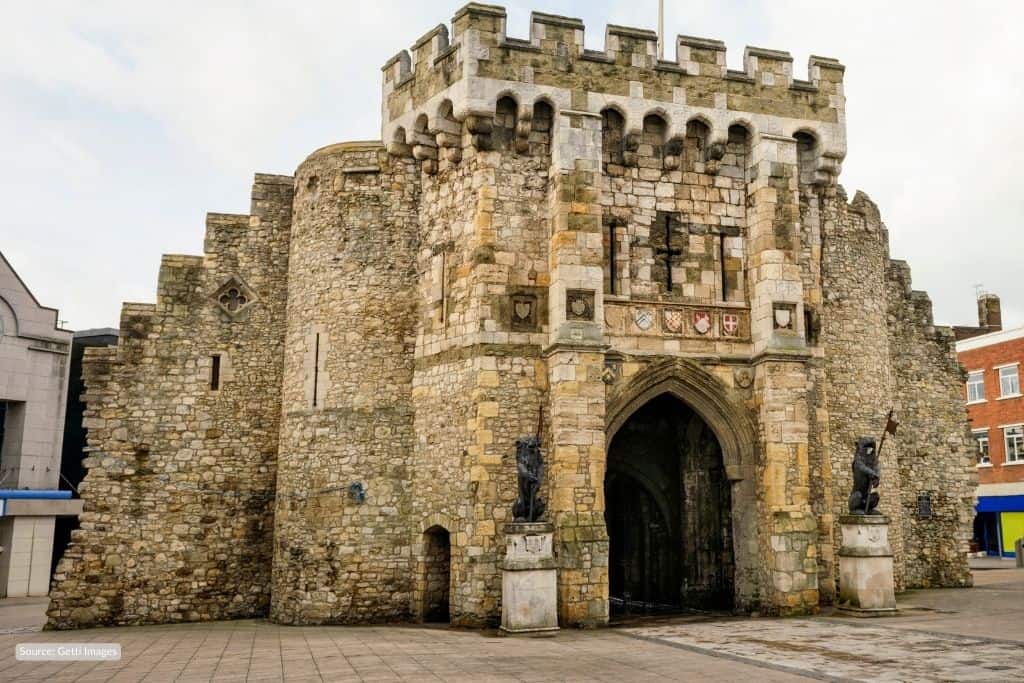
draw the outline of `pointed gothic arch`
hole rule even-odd
[[[753,478],[756,459],[757,433],[755,423],[748,410],[721,381],[697,365],[681,359],[669,359],[654,364],[639,373],[608,401],[606,413],[606,443],[610,443],[616,433],[634,412],[661,394],[670,394],[687,404],[708,424],[721,444],[727,475],[732,482]]]
[[[644,408],[667,395],[686,405],[710,430],[718,442],[725,477],[730,486],[729,501],[730,534],[733,555],[728,571],[732,572],[733,603],[738,606],[755,604],[762,585],[762,572],[757,551],[758,523],[758,489],[757,466],[760,441],[756,418],[735,390],[700,366],[680,358],[670,358],[654,363],[637,374],[609,398],[606,407],[606,448],[610,448],[618,431]]]

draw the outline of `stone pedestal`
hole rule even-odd
[[[840,517],[842,544],[839,554],[840,580],[839,610],[860,616],[885,616],[896,614],[894,583],[893,554],[888,541],[889,519],[883,515],[848,515]]]
[[[553,526],[546,522],[532,523],[514,523],[504,526],[507,542],[505,559],[503,565],[501,630],[510,633],[532,633],[554,631],[558,630],[557,605],[557,571],[552,549],[553,541]]]

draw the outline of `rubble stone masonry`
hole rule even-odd
[[[291,177],[257,176],[251,217],[210,217],[205,257],[166,257],[155,305],[125,304],[119,347],[89,353],[86,372],[90,455],[83,491],[87,511],[53,582],[50,627],[263,616],[288,624],[355,623],[446,618],[459,625],[495,625],[501,612],[501,566],[516,488],[515,440],[540,433],[546,465],[542,494],[554,532],[561,625],[605,625],[610,617],[613,543],[606,520],[606,461],[613,438],[634,413],[666,393],[687,405],[694,443],[711,433],[727,528],[698,540],[725,539],[731,548],[701,547],[702,557],[721,557],[723,577],[714,568],[675,575],[714,576],[724,606],[748,613],[811,613],[836,596],[838,518],[845,510],[855,438],[880,433],[891,405],[904,425],[883,451],[882,510],[891,517],[898,586],[964,585],[974,472],[950,333],[933,325],[926,296],[911,291],[907,266],[889,260],[887,234],[874,205],[860,192],[850,205],[837,181],[846,146],[842,64],[812,56],[806,81],[795,78],[789,53],[747,47],[743,71],[727,70],[722,42],[679,35],[674,61],[659,60],[652,31],[609,25],[603,51],[585,50],[580,20],[534,12],[527,40],[507,36],[504,8],[471,3],[383,66],[382,140],[334,144],[312,153]],[[686,490],[665,500],[701,496],[699,460],[693,460]],[[686,586],[679,594],[708,595],[707,586]],[[930,496],[930,515],[919,514],[920,496]],[[646,482],[651,491],[682,483]]]

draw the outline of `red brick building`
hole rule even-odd
[[[981,317],[980,328],[957,328],[968,333],[956,344],[960,362],[966,372],[965,395],[972,432],[978,445],[978,462],[979,486],[974,538],[978,550],[995,556],[1014,557],[1014,541],[1024,536],[1024,396],[1021,391],[1021,366],[1024,362],[1024,327],[1003,331],[997,316]],[[979,313],[990,309],[993,298],[998,313],[998,299],[986,294],[979,302]]]

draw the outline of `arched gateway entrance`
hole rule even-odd
[[[702,418],[671,394],[662,394],[641,407],[623,424],[609,446],[605,485],[607,522],[609,538],[609,591],[613,609],[673,611],[685,608],[708,609],[732,608],[734,567],[732,549],[730,489],[718,440]]]
[[[752,460],[754,437],[743,407],[729,398],[729,390],[698,367],[678,360],[649,368],[609,404],[608,444],[605,483],[605,516],[609,539],[609,596],[613,613],[669,612],[690,609],[731,609],[737,601],[743,602],[745,590],[737,590],[738,576],[748,577],[750,559],[733,551],[753,530],[747,508],[754,504],[750,478],[746,476]]]

